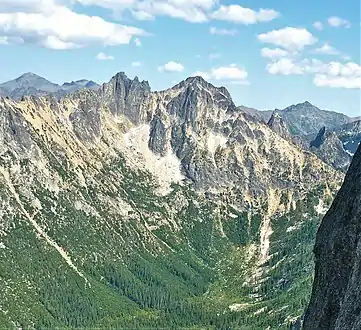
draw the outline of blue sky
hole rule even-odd
[[[229,89],[236,104],[263,109],[283,108],[289,105],[307,100],[321,108],[339,111],[354,116],[361,115],[360,104],[361,73],[360,60],[360,0],[347,0],[347,7],[342,0],[250,0],[246,1],[204,0],[0,0],[0,81],[10,80],[26,72],[33,72],[58,83],[84,78],[102,82],[108,81],[116,72],[125,71],[128,76],[148,80],[154,90],[167,88],[191,75],[199,74],[216,85],[223,85]]]

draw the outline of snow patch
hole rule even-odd
[[[354,153],[353,153],[346,149],[346,151],[345,149],[346,153],[352,157],[354,156]]]

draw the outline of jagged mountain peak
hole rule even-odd
[[[315,106],[308,101],[303,101],[305,102],[301,103],[301,105],[308,106],[309,107],[310,106],[314,107]]]
[[[27,72],[23,74],[17,78],[15,79],[17,80],[24,79],[35,78],[39,78],[46,79],[34,73],[30,72]]]
[[[150,91],[150,87],[149,82],[144,80],[140,81],[138,77],[136,76],[132,79],[127,76],[125,72],[119,72],[113,76],[108,83],[103,84],[103,87],[109,85],[115,86],[113,87],[115,88],[120,88],[120,86],[122,86],[126,89],[135,88],[142,88],[148,91]]]
[[[201,89],[205,89],[211,91],[216,91],[222,93],[227,98],[231,99],[231,96],[229,92],[226,87],[222,86],[218,87],[209,82],[202,77],[200,76],[191,76],[182,81],[173,87],[171,88],[174,89],[181,89],[179,88],[189,87]]]
[[[280,113],[277,110],[272,113],[271,117],[268,122],[267,125],[269,127],[278,134],[285,139],[290,140],[291,140],[291,134],[286,123],[284,121]]]
[[[294,104],[290,106],[285,108],[283,111],[287,112],[302,111],[308,111],[306,112],[313,111],[319,111],[320,109],[314,105],[309,102],[310,101],[305,101],[305,102]]]

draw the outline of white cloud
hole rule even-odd
[[[316,59],[306,59],[296,62],[294,60],[287,58],[283,58],[276,62],[267,65],[266,69],[270,74],[289,75],[294,75],[315,74],[313,82],[316,86],[340,88],[361,88],[361,67],[359,64],[351,62],[343,63],[333,61],[326,63]]]
[[[237,5],[231,5],[227,6],[223,5],[219,6],[219,0],[72,0],[83,5],[92,5],[107,8],[117,14],[121,13],[126,10],[130,10],[134,18],[141,20],[150,20],[157,16],[166,16],[185,20],[189,22],[196,23],[206,22],[213,18],[219,20],[223,20],[246,24],[253,24],[259,22],[267,22],[281,15],[273,9],[261,9],[257,11]]]
[[[64,1],[60,0],[0,0],[0,13],[14,13],[18,12],[29,13],[41,13],[54,11]]]
[[[258,39],[263,43],[267,43],[277,45],[289,50],[302,50],[306,46],[312,45],[317,42],[317,38],[312,35],[308,30],[304,28],[299,28],[287,27],[279,30],[275,30],[265,33],[259,34]]]
[[[212,69],[211,73],[215,80],[244,80],[247,78],[248,74],[244,69],[234,64],[229,65],[231,66],[224,66],[213,69]]]
[[[336,16],[333,16],[328,18],[328,24],[333,27],[342,27],[349,28],[351,26],[350,22],[349,22],[346,20]]]
[[[133,17],[137,19],[137,20],[141,20],[143,21],[148,20],[153,20],[155,19],[154,15],[151,14],[145,11],[139,10],[140,11],[136,11],[132,10],[131,12]]]
[[[173,73],[175,72],[179,73],[184,71],[184,66],[177,62],[171,61],[157,68],[161,72]]]
[[[169,16],[175,18],[182,19],[194,23],[199,23],[208,21],[207,12],[208,9],[212,8],[216,1],[210,0],[181,0],[159,1],[148,1],[138,2],[138,6],[140,9],[153,15],[165,16]]]
[[[277,18],[280,16],[280,13],[272,9],[261,9],[258,11],[248,8],[243,7],[239,5],[228,5],[230,6],[221,5],[220,8],[212,13],[211,17],[217,20],[231,21],[236,23],[245,24],[254,24],[260,22],[267,22]]]
[[[336,49],[327,43],[326,42],[323,46],[316,49],[315,48],[315,53],[329,55],[338,55],[340,52]]]
[[[271,58],[276,58],[283,57],[289,55],[288,51],[287,51],[283,49],[277,48],[272,49],[268,48],[263,48],[262,47],[261,52],[262,57]]]
[[[273,63],[268,64],[266,68],[266,71],[271,74],[278,75],[291,75],[293,74],[300,75],[304,73],[304,69],[299,65],[293,62],[293,60],[288,58],[283,58]]]
[[[193,76],[200,76],[207,80],[214,80],[227,81],[236,84],[248,84],[247,79],[248,75],[247,71],[243,68],[234,64],[228,66],[224,66],[213,68],[208,72],[204,72],[198,71],[193,74]]]
[[[141,45],[141,42],[139,38],[135,38],[134,40],[134,44],[138,47],[141,47],[142,43]]]
[[[0,44],[6,45],[15,44],[23,44],[24,42],[22,38],[18,37],[14,37],[2,36],[4,37],[0,37]]]
[[[98,54],[97,54],[96,58],[99,60],[104,60],[102,61],[111,60],[115,60],[115,57],[110,55],[106,55],[105,53],[101,52]]]
[[[317,21],[313,23],[313,27],[318,30],[323,30],[323,24],[321,22]]]
[[[361,77],[361,66],[358,64],[351,62],[349,62],[345,64],[343,64],[339,62],[330,62],[324,68],[324,73],[332,76],[336,76],[357,77]]]
[[[226,29],[222,28],[210,27],[209,32],[213,35],[230,36],[234,36],[239,32],[235,29]]]
[[[9,44],[8,38],[6,37],[0,37],[0,45],[5,45]]]
[[[221,58],[221,54],[217,53],[212,53],[210,54],[209,55],[209,59],[212,60]]]
[[[141,67],[142,65],[142,63],[138,61],[135,61],[131,63],[131,66],[134,67]]]
[[[341,88],[354,89],[360,89],[361,87],[361,77],[347,77],[339,76],[333,77],[335,76],[329,76],[322,74],[317,74],[314,78],[313,82],[316,86],[321,87]]]
[[[0,13],[0,37],[9,41],[16,40],[22,43],[30,43],[57,50],[78,48],[87,46],[93,44],[102,44],[110,46],[124,44],[128,44],[134,36],[146,35],[145,31],[134,27],[117,24],[106,21],[99,17],[75,13],[66,7],[54,6],[50,12],[34,12]],[[3,4],[6,0],[0,0]]]
[[[145,20],[153,19],[154,16],[167,16],[184,20],[196,23],[208,21],[208,12],[217,4],[218,0],[142,0],[144,1],[135,0],[74,0],[83,5],[93,5],[109,9],[117,13],[127,10],[132,10],[132,15],[137,19]]]

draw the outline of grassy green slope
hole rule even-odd
[[[0,282],[3,289],[0,293],[0,323],[2,328],[9,328],[14,325],[26,328],[140,328],[239,329],[286,328],[292,319],[301,315],[311,288],[312,270],[312,245],[319,219],[314,210],[317,199],[310,197],[298,204],[296,210],[286,215],[276,215],[272,220],[270,258],[266,265],[258,265],[258,251],[261,217],[256,213],[249,216],[246,212],[238,212],[228,205],[219,205],[208,200],[203,200],[187,186],[174,185],[172,193],[164,197],[155,194],[151,178],[147,173],[130,171],[121,160],[100,171],[97,180],[85,187],[70,186],[56,195],[38,183],[35,194],[44,208],[34,218],[59,245],[65,248],[74,263],[87,279],[88,284],[66,264],[57,251],[40,237],[19,210],[13,210],[3,221],[13,226],[1,240],[5,247],[0,250]],[[114,217],[104,201],[104,196],[123,199],[133,206],[131,213],[126,220],[120,216]],[[74,201],[80,197],[96,209],[89,213],[74,206]],[[66,182],[72,183],[72,173],[58,168]],[[21,199],[31,215],[36,210],[26,198]],[[181,197],[188,203],[174,211],[173,205]],[[8,192],[3,185],[0,191],[8,196]],[[149,231],[149,224],[154,224],[158,227]],[[220,208],[219,216],[213,211]],[[161,226],[162,221],[172,219]],[[223,222],[220,230],[219,217]]]

